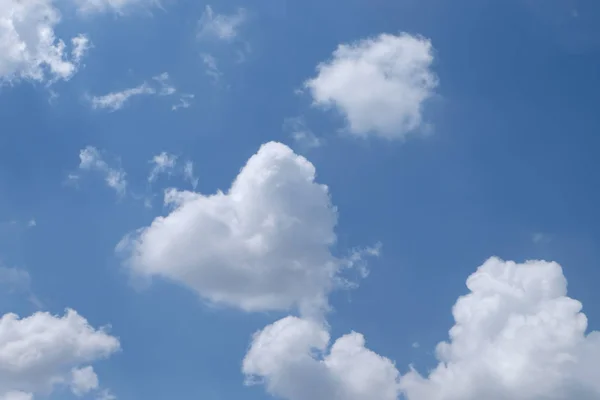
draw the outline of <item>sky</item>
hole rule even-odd
[[[600,222],[597,150],[600,146],[600,6],[593,0],[395,0],[302,1],[280,0],[194,2],[179,0],[0,0],[0,400],[160,400],[165,399],[246,400],[600,400]]]

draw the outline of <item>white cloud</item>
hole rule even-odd
[[[337,284],[338,272],[349,264],[331,255],[330,247],[336,240],[334,229],[337,219],[336,209],[331,205],[327,186],[315,183],[315,168],[310,162],[282,144],[271,142],[264,145],[248,161],[226,193],[220,192],[210,195],[172,189],[165,192],[165,203],[175,208],[167,216],[156,218],[151,225],[123,239],[117,248],[125,257],[125,263],[136,275],[164,277],[194,289],[201,297],[214,303],[238,307],[246,311],[285,310],[296,307],[307,315],[318,314],[328,308],[327,295]]]
[[[47,81],[51,82],[59,79],[68,80],[76,73],[82,58],[89,47],[87,36],[80,35],[71,39],[71,53],[70,57],[64,41],[56,37],[55,28],[60,22],[61,17],[60,13],[51,0],[3,0],[0,4],[0,56],[0,81],[10,82],[25,79],[42,82]]]
[[[365,348],[365,341],[363,335],[353,332],[340,338],[328,349],[330,336],[326,329],[316,322],[294,317],[286,317],[265,328],[254,336],[250,349],[243,362],[243,371],[249,382],[255,382],[257,378],[265,383],[268,392],[277,397],[288,400],[397,400],[399,393],[399,373],[391,361]]]
[[[586,336],[587,322],[586,316],[581,311],[583,304],[567,296],[567,282],[559,265],[551,262],[533,261],[522,264],[491,258],[467,279],[467,283],[470,293],[458,300],[453,309],[455,324],[450,331],[450,340],[439,344],[436,351],[440,364],[425,377],[413,371],[402,377],[401,383],[407,400],[478,400],[483,398],[491,400],[565,400],[569,399],[588,400],[600,398],[600,382],[597,375],[600,370],[600,332],[592,332]]]
[[[207,5],[203,14],[199,22],[198,38],[214,38],[226,41],[231,41],[238,36],[240,27],[246,21],[246,14],[245,10],[240,8],[234,14],[215,14],[210,5]]]
[[[284,131],[288,132],[291,137],[298,145],[306,149],[314,148],[319,147],[323,145],[323,141],[312,132],[308,127],[303,117],[295,117],[293,118],[285,118],[283,126]]]
[[[108,165],[98,150],[92,146],[88,146],[81,150],[79,155],[80,159],[79,169],[100,172],[104,177],[106,184],[120,195],[124,195],[127,187],[126,173],[120,168],[114,168]],[[79,175],[74,174],[70,174],[68,179],[72,181],[79,179]]]
[[[70,386],[73,382],[72,370],[108,357],[120,349],[119,340],[108,334],[105,329],[94,329],[86,320],[73,310],[67,310],[63,317],[54,316],[48,313],[37,313],[21,320],[16,314],[6,314],[0,318],[0,399],[9,400],[31,399],[33,393],[49,393],[57,386]]]
[[[71,389],[73,393],[77,396],[81,396],[99,387],[99,381],[97,376],[92,366],[87,366],[82,368],[76,368],[72,369],[71,374]]]
[[[183,173],[185,181],[186,180],[187,181],[192,185],[193,189],[196,189],[199,180],[198,179],[194,174],[194,169],[193,164],[191,161],[187,161],[184,165]]]
[[[136,87],[125,89],[125,90],[109,93],[105,95],[91,97],[91,104],[94,109],[108,109],[112,111],[120,110],[126,103],[131,98],[135,96],[146,95],[151,95],[156,93],[155,89],[146,83],[144,83]]]
[[[148,182],[154,182],[160,174],[166,173],[171,174],[175,167],[177,159],[175,155],[163,152],[153,157],[153,159],[149,162],[154,165],[148,177]]]
[[[176,111],[180,109],[186,109],[190,107],[192,101],[195,97],[195,95],[191,94],[181,94],[179,98],[179,102],[173,105],[172,107],[172,111]]]
[[[156,76],[152,77],[151,83],[145,82],[135,87],[109,93],[104,95],[96,96],[91,96],[89,99],[91,104],[94,109],[107,109],[111,111],[116,111],[122,109],[125,105],[132,97],[153,95],[162,96],[172,96],[178,94],[178,90],[170,82],[170,77],[168,73],[164,72]],[[189,100],[195,96],[189,94],[180,94],[180,100],[178,104],[172,106],[173,111],[183,107],[188,108],[190,105]]]
[[[106,389],[105,389],[101,391],[96,398],[98,400],[116,400],[117,398],[110,390]]]
[[[212,78],[215,83],[219,81],[223,73],[218,68],[216,59],[212,55],[204,53],[206,54],[201,54],[202,60],[205,65],[205,73]]]
[[[326,108],[335,108],[346,118],[350,134],[363,137],[371,134],[390,139],[403,139],[410,133],[426,128],[423,118],[424,103],[432,96],[437,84],[437,79],[431,68],[434,57],[431,42],[424,38],[403,33],[398,35],[383,34],[377,37],[350,44],[342,44],[335,50],[331,59],[317,66],[317,76],[305,82],[305,86],[312,96],[314,104]]]

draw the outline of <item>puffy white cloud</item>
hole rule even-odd
[[[92,366],[88,366],[83,368],[74,368],[71,372],[71,390],[76,396],[80,396],[98,388],[99,384],[98,376],[96,374]]]
[[[163,277],[192,288],[203,298],[214,303],[238,307],[246,311],[283,310],[298,307],[305,313],[319,313],[327,309],[327,294],[341,281],[337,273],[350,264],[333,256],[329,247],[337,241],[334,230],[337,220],[336,210],[331,204],[327,186],[315,182],[315,168],[310,162],[281,143],[271,142],[264,145],[248,161],[226,193],[220,192],[210,195],[172,189],[165,192],[165,203],[174,209],[166,216],[156,218],[151,225],[123,239],[117,248],[125,257],[125,263],[136,275]]]
[[[246,14],[245,10],[240,8],[234,14],[215,14],[210,5],[207,5],[203,14],[199,22],[198,38],[214,38],[226,41],[231,41],[237,37],[241,26],[246,21]]]
[[[61,19],[60,13],[51,0],[3,0],[0,5],[0,81],[10,82],[25,79],[37,81],[52,81],[60,79],[67,80],[73,76],[77,70],[80,62],[89,47],[87,36],[81,35],[71,39],[71,50],[70,54],[64,41],[56,37],[55,30]]]
[[[0,318],[0,399],[7,400],[31,399],[34,393],[49,393],[57,386],[79,384],[86,382],[88,389],[94,382],[90,380],[93,370],[79,367],[108,357],[120,349],[120,345],[118,339],[108,334],[105,329],[95,329],[81,316],[73,310],[67,310],[64,316],[60,317],[41,312],[22,319],[14,314],[6,314]],[[78,386],[81,390],[84,386]]]
[[[335,50],[331,59],[318,65],[317,76],[305,82],[305,86],[312,96],[315,105],[338,110],[347,120],[349,133],[358,136],[366,136],[371,134],[390,139],[403,139],[410,133],[426,128],[423,117],[424,103],[432,96],[437,84],[437,79],[431,68],[434,57],[431,42],[424,38],[403,33],[398,35],[386,34],[349,44],[342,44]]]
[[[467,283],[470,293],[458,300],[453,309],[455,324],[450,331],[450,341],[438,344],[436,353],[440,363],[426,378],[413,371],[402,377],[401,384],[407,400],[478,400],[483,398],[491,400],[590,400],[600,398],[600,331],[586,334],[587,318],[581,311],[583,304],[567,296],[567,282],[559,265],[553,262],[533,261],[522,264],[491,258],[467,279]]]
[[[243,362],[243,371],[250,383],[255,382],[257,378],[264,382],[269,392],[276,397],[289,400],[397,400],[399,393],[399,373],[391,361],[365,348],[364,336],[354,332],[339,338],[327,352],[330,336],[325,328],[313,321],[294,317],[286,317],[265,328],[254,336],[250,349]]]
[[[81,150],[79,155],[80,159],[79,169],[82,170],[97,171],[104,175],[105,182],[108,186],[116,191],[118,195],[123,195],[125,192],[127,187],[126,174],[121,168],[114,168],[108,165],[98,150],[92,146],[88,146]],[[68,176],[70,180],[77,180],[79,175],[72,174]]]

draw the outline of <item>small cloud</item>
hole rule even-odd
[[[550,235],[543,233],[539,232],[532,234],[532,239],[533,243],[538,244],[543,244],[548,243],[551,241],[552,237]]]
[[[10,293],[20,293],[26,295],[31,304],[38,308],[42,308],[43,304],[42,303],[33,292],[31,285],[31,277],[28,271],[18,268],[13,268],[0,266],[0,288],[3,288]]]
[[[106,389],[105,389],[101,391],[96,398],[96,400],[115,400],[118,398],[113,394],[112,394],[110,390]]]
[[[152,78],[160,85],[160,89],[158,92],[159,95],[166,96],[171,95],[177,92],[176,88],[169,83],[169,74],[166,72]]]
[[[145,83],[133,88],[129,88],[121,91],[113,92],[100,96],[94,96],[90,99],[93,109],[107,109],[111,111],[115,111],[120,110],[133,96],[150,95],[155,94],[157,91],[146,83]]]
[[[420,344],[419,342],[415,342],[413,343],[412,344],[412,348],[416,349],[420,348]]]
[[[207,5],[199,23],[198,38],[213,38],[225,41],[231,41],[237,37],[241,26],[246,20],[246,13],[244,9],[240,8],[233,14],[219,14],[215,13],[210,5]]]
[[[184,166],[183,174],[185,179],[191,184],[194,190],[195,190],[197,186],[199,181],[197,177],[195,177],[193,169],[193,164],[191,161],[187,161]]]
[[[161,153],[153,157],[153,159],[149,162],[154,165],[148,177],[148,182],[154,182],[158,176],[163,173],[171,174],[175,166],[177,159],[175,155],[164,152]]]
[[[83,368],[76,368],[72,369],[71,374],[71,389],[73,394],[79,397],[83,396],[91,391],[96,390],[99,386],[99,381],[97,376],[92,366],[88,366]]]
[[[301,117],[285,118],[283,126],[284,131],[288,132],[291,137],[297,144],[306,149],[321,147],[323,143],[322,139],[318,138],[307,126],[304,118]]]
[[[94,146],[88,146],[81,150],[79,155],[80,159],[79,169],[82,170],[95,171],[102,174],[107,185],[108,186],[116,191],[119,196],[121,196],[125,194],[127,186],[126,173],[120,168],[116,168],[109,166],[100,153]],[[68,182],[77,181],[81,178],[76,174],[69,174],[68,178]]]
[[[202,60],[205,65],[205,73],[212,78],[215,83],[219,81],[223,73],[219,69],[215,57],[210,54],[204,53],[201,54]]]
[[[191,105],[191,101],[196,97],[192,94],[182,94],[179,99],[179,103],[173,105],[172,107],[172,111],[176,111],[180,109],[185,109],[190,107]]]
[[[37,226],[37,224],[36,220],[32,218],[28,221],[27,226],[31,228]]]

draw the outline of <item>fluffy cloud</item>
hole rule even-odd
[[[287,317],[265,328],[254,336],[251,347],[243,362],[243,371],[251,383],[258,378],[265,383],[268,391],[274,396],[288,400],[397,400],[399,393],[399,373],[391,361],[365,348],[365,341],[362,335],[353,332],[338,339],[326,354],[330,338],[329,333],[318,323],[294,317]]]
[[[587,320],[581,309],[583,304],[567,296],[567,282],[559,265],[551,262],[535,261],[519,264],[492,258],[482,265],[466,282],[471,292],[458,300],[453,309],[455,324],[450,331],[450,341],[441,343],[437,347],[438,366],[425,378],[413,371],[402,377],[402,386],[408,400],[477,400],[483,398],[493,400],[563,400],[569,399],[588,400],[600,398],[600,383],[597,378],[600,370],[600,332],[593,332],[586,336]]]
[[[318,65],[317,76],[305,82],[305,86],[312,96],[315,105],[338,110],[347,120],[349,133],[358,136],[366,136],[371,134],[390,139],[403,139],[410,133],[424,128],[423,110],[424,104],[432,95],[437,85],[437,79],[431,68],[434,57],[432,46],[429,40],[404,33],[399,35],[383,34],[377,37],[350,44],[342,44],[335,50],[331,59]]]
[[[0,400],[14,400],[31,399],[34,393],[47,393],[59,385],[71,386],[75,390],[89,390],[97,387],[97,378],[89,364],[108,357],[120,349],[119,341],[102,329],[94,329],[86,320],[73,310],[68,310],[63,317],[54,316],[47,313],[37,313],[22,319],[13,314],[6,314],[0,318]]]
[[[329,333],[321,324],[305,319],[287,317],[257,333],[243,363],[243,371],[251,382],[262,381],[272,395],[289,400],[317,400],[321,399],[360,400],[366,399],[393,400],[400,398],[408,400],[592,400],[600,398],[598,375],[600,368],[600,332],[587,333],[587,319],[581,311],[581,303],[567,296],[567,282],[559,265],[553,262],[531,261],[521,264],[490,258],[466,281],[471,293],[458,299],[453,310],[455,324],[450,331],[450,341],[438,344],[436,352],[439,363],[425,378],[412,369],[401,377],[391,361],[366,349],[362,334],[352,333],[337,340],[328,352]]]
[[[71,375],[71,390],[76,396],[80,396],[98,388],[99,384],[98,376],[96,374],[92,366],[88,366],[83,368],[76,368],[72,370]]]
[[[47,80],[52,81],[60,79],[67,80],[77,71],[80,62],[89,47],[89,43],[86,36],[81,35],[71,39],[70,51],[64,41],[55,36],[55,27],[60,21],[60,13],[54,6],[52,0],[3,0],[0,4],[0,56],[0,81],[8,82],[26,79],[43,82]]]
[[[321,312],[327,308],[327,296],[337,283],[339,270],[346,264],[331,254],[330,247],[336,240],[334,229],[337,219],[336,210],[331,204],[327,186],[315,183],[315,167],[283,144],[272,142],[264,145],[249,160],[226,193],[220,192],[210,195],[171,189],[165,193],[165,203],[175,208],[167,216],[156,218],[151,225],[127,237],[119,244],[118,249],[126,258],[125,263],[134,273],[144,276],[164,277],[192,288],[203,298],[215,303],[238,307],[246,311],[283,310],[298,307],[305,313]]]
[[[96,148],[92,146],[88,146],[80,151],[80,161],[79,170],[96,171],[104,175],[105,182],[108,186],[116,191],[118,195],[123,195],[125,192],[127,187],[126,174],[122,169],[110,167]],[[70,174],[69,179],[73,181],[78,179],[80,175]]]
[[[199,22],[198,38],[213,38],[225,41],[231,41],[237,37],[240,28],[246,19],[246,14],[244,9],[238,9],[234,14],[215,14],[210,5],[207,5],[203,14]]]

